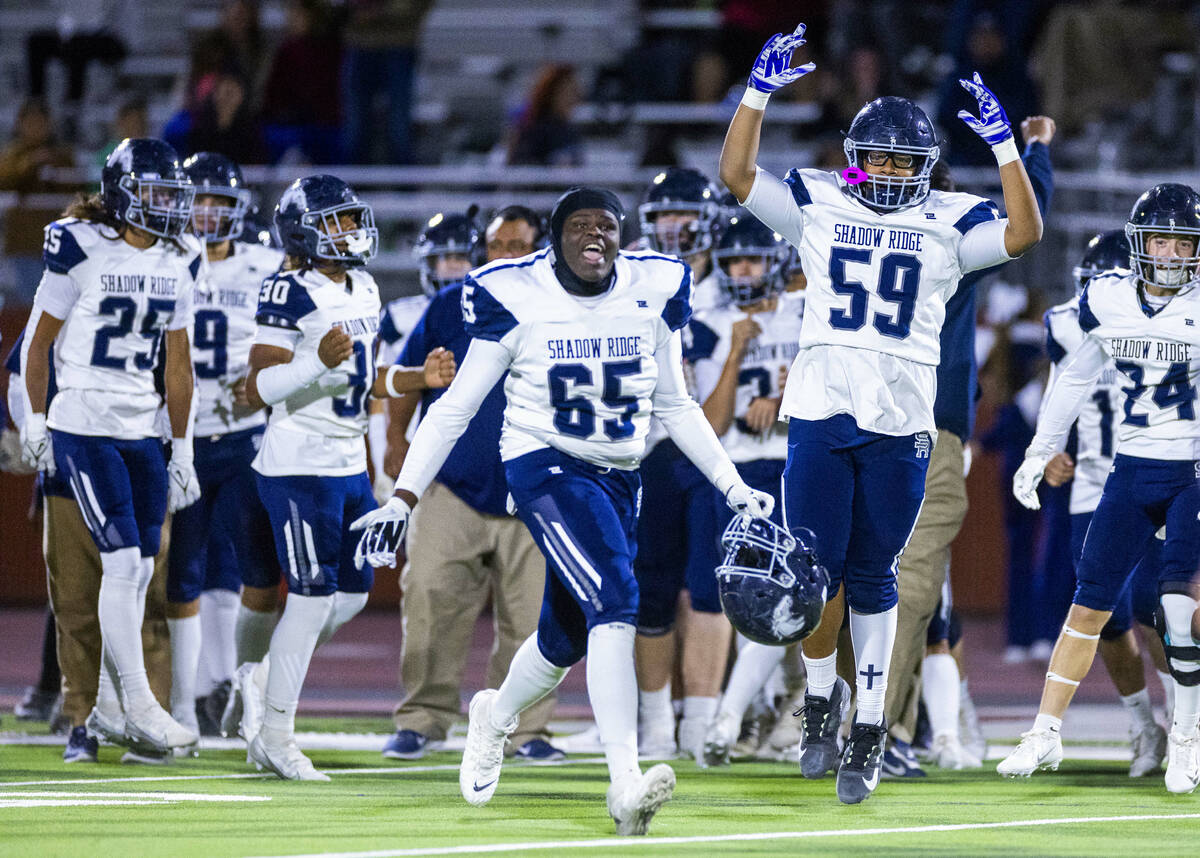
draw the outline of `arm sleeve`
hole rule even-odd
[[[1034,141],[1028,144],[1023,155],[1022,159],[1031,183],[1039,209],[1044,219],[1048,215],[1052,199],[1054,186],[1053,179],[1053,171],[1049,153],[1049,148],[1046,144]]]
[[[760,168],[756,168],[756,177],[744,206],[761,221],[786,239],[794,246],[799,246],[803,230],[803,218],[801,207],[808,199],[808,193],[798,172],[792,170],[786,182]]]
[[[680,335],[674,334],[666,346],[658,349],[655,356],[658,370],[658,381],[653,397],[653,412],[662,422],[674,442],[705,476],[723,495],[740,480],[735,467],[726,453],[698,403],[688,395],[682,367],[682,347]]]
[[[294,353],[303,335],[300,331],[268,325],[260,324],[256,330],[254,343],[286,349]]]
[[[80,287],[71,276],[45,269],[35,297],[35,305],[55,318],[65,321],[80,296]]]
[[[442,468],[452,449],[487,396],[510,366],[512,356],[507,347],[496,341],[477,338],[472,341],[452,384],[423,417],[412,441],[401,472],[396,482],[396,489],[408,491],[420,497]]]
[[[1098,339],[1089,334],[1067,359],[1042,403],[1035,436],[1029,447],[1031,453],[1050,456],[1062,449],[1067,435],[1107,361],[1107,355]]]
[[[1008,223],[1007,219],[987,219],[969,227],[960,241],[958,256],[961,269],[964,273],[1000,265],[1013,259],[1006,251],[1004,234]]]

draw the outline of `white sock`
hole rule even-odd
[[[895,639],[898,609],[894,606],[884,612],[873,614],[863,614],[850,610],[850,628],[856,656],[857,676],[856,680],[857,700],[856,723],[879,725],[883,723],[884,703],[892,652]]]
[[[249,662],[259,662],[268,651],[272,634],[278,618],[277,611],[261,612],[253,610],[239,603],[236,619],[235,636],[236,660],[239,665]]]
[[[928,715],[933,736],[950,735],[957,738],[959,733],[959,704],[962,691],[959,681],[957,665],[952,656],[948,654],[931,654],[924,657],[922,668],[922,695]]]
[[[1033,730],[1047,730],[1056,733],[1061,732],[1062,719],[1046,714],[1038,713],[1035,718]]]
[[[757,693],[761,690],[773,671],[778,667],[786,651],[785,647],[769,646],[752,642],[748,642],[740,648],[720,704],[720,712],[732,715],[740,722],[745,712]]]
[[[1155,725],[1152,703],[1147,689],[1143,689],[1127,696],[1120,696],[1121,701],[1128,711],[1130,716],[1134,732],[1142,732],[1151,728]]]
[[[172,676],[170,702],[172,716],[181,724],[195,725],[197,720],[195,708],[197,669],[202,647],[202,627],[200,615],[180,618],[168,618]]]
[[[1169,593],[1161,596],[1163,614],[1167,628],[1167,638],[1173,646],[1199,646],[1200,642],[1194,640],[1191,633],[1193,617],[1197,609],[1197,601],[1183,594]],[[1200,728],[1200,684],[1190,686],[1184,685],[1173,678],[1174,694],[1174,704],[1172,710],[1172,731],[1186,737],[1196,736]],[[1174,671],[1192,674],[1200,671],[1200,662],[1167,657]]]
[[[225,589],[211,589],[201,594],[200,601],[200,614],[203,631],[200,664],[196,690],[198,696],[205,696],[210,693],[223,681],[231,678],[236,669],[235,630],[239,600],[238,594]]]
[[[99,674],[97,696],[95,704],[96,707],[114,718],[123,718],[123,708],[120,697],[115,668],[112,662],[111,656],[106,649],[102,649],[102,656]]]
[[[714,697],[689,696],[684,698],[683,705],[683,719],[696,719],[707,725],[712,721],[717,710],[718,698]]]
[[[343,625],[359,613],[366,605],[368,598],[368,593],[348,593],[339,591],[333,594],[333,606],[318,639],[317,646],[319,647],[329,640]]]
[[[812,659],[806,655],[802,656],[807,679],[806,695],[829,699],[837,680],[836,666],[837,654],[836,650],[827,657]]]
[[[589,699],[594,713],[612,783],[631,775],[641,775],[637,760],[637,688],[634,664],[635,627],[631,624],[614,622],[594,626],[589,632],[588,639],[586,673]]]
[[[649,691],[639,690],[639,727],[643,732],[652,725],[670,725],[673,733],[674,721],[674,710],[672,704],[670,680],[663,687],[655,691]]]
[[[139,599],[139,586],[142,572],[139,548],[126,548],[101,554],[102,575],[98,603],[98,614],[103,644],[109,651],[121,689],[121,695],[127,713],[157,704],[148,684],[141,641],[141,620],[144,613],[144,599]]]
[[[283,743],[294,734],[294,720],[302,685],[319,636],[328,619],[333,606],[334,596],[306,596],[290,593],[285,609],[272,637],[269,653],[270,659],[263,726],[264,739],[273,743]]]
[[[493,702],[491,713],[492,726],[500,730],[525,710],[554,690],[566,675],[569,669],[555,665],[547,660],[538,648],[536,631],[524,641],[515,653],[506,676]]]

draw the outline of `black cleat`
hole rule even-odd
[[[869,797],[877,786],[880,779],[884,743],[886,739],[886,726],[854,723],[846,744],[837,776],[836,788],[839,800],[846,804],[857,804]]]
[[[819,779],[836,766],[838,758],[838,731],[848,708],[850,690],[848,684],[839,677],[829,699],[805,694],[804,706],[793,715],[801,718],[801,736],[799,758],[802,775],[810,779]]]

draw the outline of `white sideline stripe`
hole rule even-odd
[[[200,793],[150,792],[101,792],[87,793],[52,791],[0,792],[0,809],[11,807],[16,808],[108,805],[162,805],[185,801],[206,802],[262,802],[272,800],[269,796],[224,795]]]
[[[1133,821],[1200,819],[1200,813],[1160,815],[1131,815],[1104,817],[1082,817],[1022,820],[985,823],[969,823],[886,828],[753,833],[702,836],[613,838],[587,840],[481,844],[459,846],[369,851],[312,853],[299,855],[276,856],[276,858],[400,858],[404,856],[422,856],[595,848],[648,847],[685,844],[742,842],[840,837],[854,837],[949,832],[973,830]]]
[[[568,550],[576,559],[582,568],[598,589],[601,589],[601,580],[599,575],[580,549],[574,542],[564,527],[557,521],[551,521],[552,526]]]

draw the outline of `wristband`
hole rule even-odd
[[[742,482],[741,478],[735,466],[730,462],[720,466],[718,471],[714,473],[711,479],[713,484],[721,494],[723,498],[727,498],[729,491],[738,484]]]
[[[327,369],[316,349],[301,355],[294,356],[292,361],[267,367],[257,373],[256,382],[259,398],[268,405],[274,405],[286,399],[317,380]]]
[[[762,92],[752,87],[747,86],[741,99],[741,104],[755,110],[764,111],[770,98],[770,94]]]
[[[998,166],[1002,167],[1011,162],[1019,160],[1020,156],[1015,142],[1015,138],[1010,136],[1009,138],[991,147],[993,153],[997,160]]]
[[[385,390],[389,397],[396,398],[404,395],[407,391],[399,391],[395,389],[394,384],[395,375],[399,373],[413,371],[409,368],[402,367],[397,365],[391,365],[388,369],[384,376]]]

